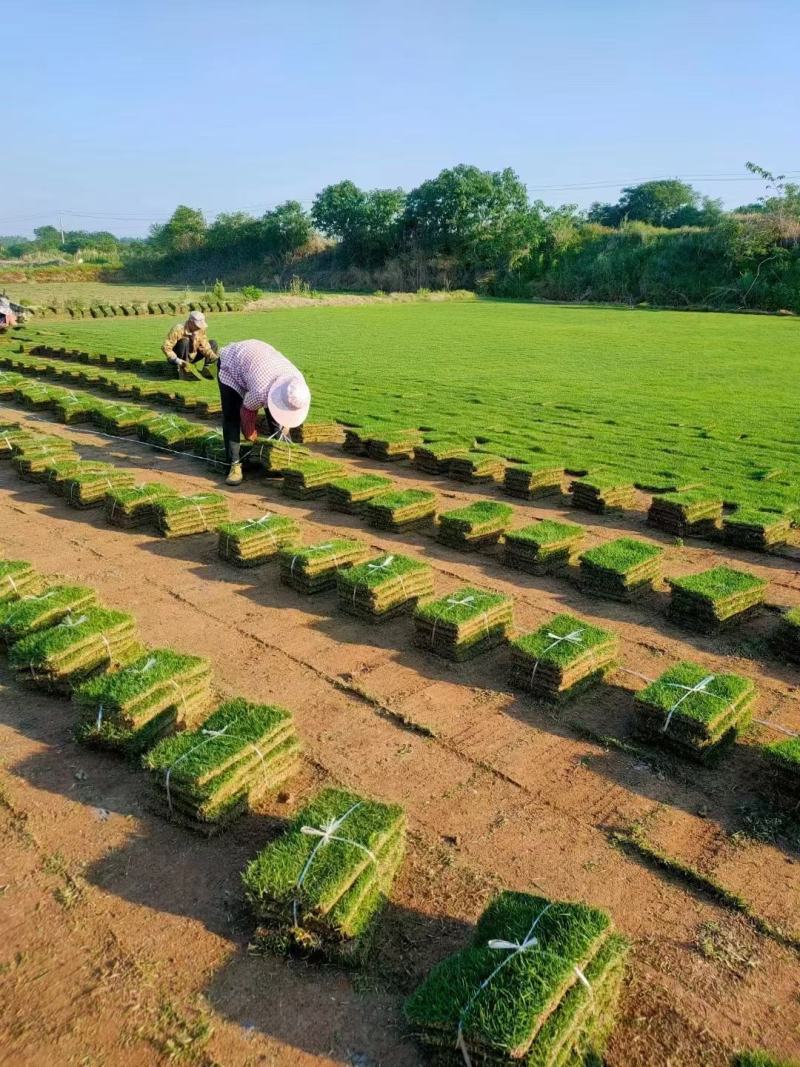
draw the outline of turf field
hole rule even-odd
[[[573,471],[609,472],[652,489],[700,483],[721,491],[726,500],[782,508],[800,503],[800,435],[797,379],[799,327],[794,320],[769,317],[533,305],[482,301],[472,303],[391,305],[238,313],[210,316],[210,334],[222,343],[251,336],[267,340],[291,357],[306,372],[314,396],[311,419],[335,418],[359,426],[417,426],[431,434],[475,436],[481,449],[513,459],[552,462]],[[29,326],[25,338],[78,349],[158,357],[166,323],[161,319],[95,320]]]

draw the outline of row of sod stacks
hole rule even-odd
[[[261,797],[274,790],[297,770],[300,748],[291,713],[280,707],[251,704],[240,697],[225,702],[197,728],[165,737],[144,755],[143,764],[151,773],[153,805],[160,814],[192,829],[211,835],[248,810]]]
[[[468,947],[437,964],[405,1004],[405,1015],[416,1038],[438,1051],[452,1050],[448,1062],[506,1065],[524,1064],[528,1067],[555,1067],[602,1062],[603,1048],[614,1025],[629,943],[615,931],[607,913],[580,903],[558,902],[522,893],[504,891],[494,899],[480,917]]]
[[[720,566],[694,575],[668,579],[671,592],[669,619],[688,629],[713,632],[725,626],[742,621],[757,611],[763,601],[767,582],[757,576],[724,566]]]
[[[564,474],[563,468],[541,466],[533,464],[507,466],[504,473],[503,489],[506,494],[517,498],[529,500],[560,494],[562,481]]]
[[[405,430],[387,431],[380,435],[370,436],[367,442],[367,455],[372,459],[383,462],[394,462],[411,458],[414,452],[415,446],[421,442],[421,435],[419,431],[414,429]]]
[[[455,458],[467,454],[473,443],[461,440],[444,440],[416,445],[413,454],[413,463],[416,468],[428,474],[437,475],[445,474],[449,471],[450,461]]]
[[[506,465],[506,461],[500,456],[477,452],[460,453],[451,459],[448,465],[448,476],[452,479],[471,484],[479,484],[496,482],[503,478]]]
[[[341,444],[344,440],[344,428],[336,422],[306,422],[299,427],[291,431],[292,438],[301,444],[315,444],[332,443]]]
[[[258,437],[246,455],[246,466],[259,469],[269,476],[283,476],[288,469],[294,466],[308,462],[312,458],[309,450],[286,442],[268,438]]]
[[[105,515],[109,524],[123,528],[131,528],[155,524],[155,505],[157,501],[177,496],[176,491],[168,484],[157,482],[148,482],[137,485],[114,488],[105,493]]]
[[[446,597],[417,606],[414,614],[415,644],[449,660],[460,661],[474,657],[504,642],[513,624],[513,599],[506,595],[465,587]]]
[[[31,382],[26,381],[17,385],[14,391],[14,399],[28,409],[38,411],[51,410],[58,395],[57,390],[35,381]]]
[[[739,509],[723,520],[724,539],[727,544],[758,551],[764,551],[786,543],[789,537],[792,525],[792,516],[753,509]]]
[[[258,566],[277,556],[281,550],[299,543],[301,539],[300,526],[296,520],[287,516],[266,514],[260,518],[226,523],[221,524],[218,529],[219,539],[218,550],[220,558],[239,567],[253,567]]]
[[[217,529],[220,524],[230,521],[227,498],[224,494],[211,492],[182,496],[160,497],[153,504],[156,527],[161,534],[168,538],[191,535]]]
[[[632,507],[634,500],[634,487],[630,484],[622,484],[604,479],[585,478],[573,481],[570,485],[570,490],[572,494],[572,504],[577,508],[600,514],[609,511],[626,509]]]
[[[68,693],[79,683],[96,672],[128,662],[140,652],[134,618],[125,613],[98,608],[92,608],[77,615],[70,615],[56,625],[29,635],[14,643],[9,649],[9,664],[19,677],[31,679],[40,687],[57,692]]]
[[[175,730],[192,728],[206,715],[212,704],[211,684],[212,676],[211,666],[205,659],[180,654],[167,649],[148,650],[128,665],[118,670],[91,678],[77,687],[72,696],[77,714],[76,736],[82,742],[132,755],[141,753],[161,738]]]
[[[68,503],[74,507],[87,508],[102,505],[107,492],[134,486],[136,479],[135,472],[115,469],[103,471],[79,469],[63,481],[63,494]]]
[[[437,501],[437,494],[431,490],[410,489],[408,490],[393,490],[376,495],[365,503],[363,513],[368,525],[378,529],[397,532],[429,526],[435,514]]]
[[[280,577],[282,582],[304,594],[314,594],[335,588],[337,579],[337,572],[363,562],[369,556],[370,548],[361,541],[346,539],[332,539],[324,542],[308,546],[298,546],[283,550],[280,555]]]
[[[800,663],[800,606],[786,611],[781,617],[771,637],[773,647],[778,654],[793,661]]]
[[[697,489],[661,494],[653,497],[648,513],[648,523],[677,537],[699,537],[712,538],[719,529],[722,515],[723,500],[705,490]]]
[[[366,620],[377,621],[394,616],[415,606],[418,598],[433,595],[434,581],[432,568],[427,564],[405,556],[388,554],[339,572],[337,576],[337,592],[340,607],[349,613]]]
[[[796,810],[800,800],[800,735],[763,746],[762,752],[772,778],[775,792],[782,802],[787,803]]]
[[[0,559],[0,605],[10,601],[16,601],[22,598],[39,592],[43,584],[42,578],[27,561]]]
[[[368,474],[364,474],[335,479],[328,485],[328,506],[333,510],[349,514],[361,514],[366,503],[374,497],[390,489],[393,484],[391,479],[384,476]]]
[[[266,846],[248,865],[242,875],[246,896],[259,923],[257,942],[274,951],[319,954],[337,963],[355,963],[366,954],[378,917],[388,897],[405,850],[406,817],[401,807],[376,802],[342,790],[330,788],[321,791],[293,820],[287,832]]]
[[[638,736],[651,743],[666,745],[691,758],[704,759],[715,753],[749,724],[757,691],[751,680],[737,675],[712,674],[699,664],[681,661],[635,695],[636,713],[634,728]]]
[[[439,514],[438,521],[437,537],[440,542],[452,548],[467,550],[479,549],[496,544],[513,521],[513,510],[511,506],[493,501],[478,501],[470,505]]]
[[[284,471],[281,489],[285,495],[294,499],[305,500],[325,496],[330,482],[337,478],[342,477],[345,472],[341,464],[328,460],[310,460],[298,463]]]
[[[580,558],[580,583],[583,590],[593,595],[627,602],[648,589],[663,578],[663,549],[632,538],[618,538],[583,553]]]
[[[52,586],[38,595],[25,595],[17,600],[11,600],[0,603],[0,641],[9,646],[28,635],[55,625],[71,614],[77,615],[86,610],[97,606],[96,594],[88,586]]]
[[[504,564],[535,575],[553,573],[567,566],[584,538],[584,528],[579,525],[548,520],[542,520],[537,523],[507,532],[504,537]]]
[[[552,700],[568,699],[600,680],[616,666],[619,649],[619,640],[616,634],[588,623],[565,612],[557,616],[532,633],[521,635],[511,641],[511,677],[515,685],[541,698]]]

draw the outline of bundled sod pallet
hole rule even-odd
[[[429,442],[414,446],[413,463],[416,468],[429,474],[437,475],[446,474],[449,470],[450,462],[455,458],[462,458],[468,455],[473,443],[461,440],[448,440],[446,441]]]
[[[266,514],[260,518],[221,524],[218,529],[219,537],[218,549],[220,558],[238,567],[253,567],[258,566],[277,556],[279,552],[289,546],[299,544],[301,538],[300,527],[297,521],[290,517],[277,515]]]
[[[788,802],[795,808],[800,801],[800,735],[764,745],[761,749],[776,793],[782,801]]]
[[[717,753],[722,745],[733,740],[750,722],[756,690],[752,680],[737,675],[709,673],[706,668],[692,662],[680,662],[636,694],[635,732],[648,742],[666,745],[691,758],[702,759]]]
[[[555,700],[571,698],[601,679],[615,667],[618,655],[619,641],[616,634],[588,623],[567,613],[556,616],[534,632],[518,636],[511,641],[511,678],[515,685],[541,698]]]
[[[479,484],[497,482],[503,478],[506,465],[506,461],[501,457],[494,455],[476,452],[469,452],[462,455],[457,455],[450,459],[447,470],[448,478],[471,484]]]
[[[517,498],[529,500],[551,496],[560,494],[564,472],[563,468],[553,467],[535,464],[511,465],[504,470],[503,489],[506,494]]]
[[[47,468],[47,488],[56,495],[65,496],[67,491],[67,487],[70,480],[83,473],[94,473],[113,472],[115,469],[112,464],[83,460],[78,457],[70,457],[69,459],[54,461]]]
[[[429,526],[434,518],[437,504],[437,494],[431,490],[410,489],[408,490],[393,490],[376,495],[365,503],[363,513],[368,524],[373,527],[394,532]]]
[[[212,703],[211,685],[212,675],[211,666],[205,659],[179,654],[167,649],[153,649],[145,652],[126,667],[90,679],[79,686],[72,695],[77,714],[76,736],[80,741],[133,755],[141,753],[161,738],[177,729],[194,728],[209,711]]]
[[[177,497],[177,493],[170,485],[158,482],[146,482],[140,484],[114,488],[107,491],[104,500],[106,520],[112,525],[127,529],[155,523],[155,505],[157,501]]]
[[[23,429],[7,429],[0,431],[0,459],[11,459],[21,448],[32,445],[36,439],[34,434],[27,430]]]
[[[337,573],[341,570],[363,562],[369,556],[370,548],[362,542],[350,539],[330,539],[324,542],[308,546],[297,546],[282,550],[280,554],[280,580],[303,594],[315,594],[335,587]]]
[[[52,438],[38,438],[29,444],[24,442],[16,442],[13,447],[17,449],[12,458],[12,465],[22,479],[33,482],[43,482],[47,480],[50,466],[54,461],[61,459],[76,458],[77,454],[70,442]]]
[[[133,405],[126,405],[110,403],[105,403],[95,409],[92,415],[92,421],[101,431],[110,435],[123,437],[140,436],[145,432],[147,426],[155,421],[158,417],[154,413],[145,411]]]
[[[792,519],[790,515],[741,508],[723,520],[724,539],[727,544],[757,551],[763,551],[787,543],[792,526]]]
[[[720,526],[722,514],[723,501],[705,489],[667,493],[654,496],[648,512],[648,523],[677,537],[713,537]]]
[[[364,474],[335,479],[329,484],[327,498],[329,507],[333,510],[349,514],[362,514],[365,503],[376,496],[390,489],[393,484],[391,479],[380,475]]]
[[[572,505],[577,508],[599,514],[609,511],[626,509],[632,507],[634,500],[634,485],[620,483],[613,480],[602,478],[598,479],[588,478],[573,481],[569,487],[572,494]]]
[[[24,381],[24,376],[16,372],[2,371],[0,374],[0,398],[9,398],[14,395],[16,387]]]
[[[800,607],[789,610],[782,615],[771,637],[772,646],[778,654],[796,662],[800,662]]]
[[[281,489],[284,495],[297,499],[304,500],[324,496],[330,483],[344,474],[344,470],[341,464],[327,460],[310,460],[300,462],[284,470]]]
[[[492,501],[477,501],[470,505],[438,514],[437,538],[441,543],[460,550],[473,550],[483,548],[497,543],[502,535],[508,528],[513,518],[513,509],[508,505]]]
[[[9,665],[20,677],[29,678],[36,684],[48,690],[67,693],[81,681],[98,671],[127,662],[137,654],[139,650],[135,621],[129,614],[92,607],[78,615],[70,615],[53,627],[31,634],[12,645],[9,650]]]
[[[504,642],[513,623],[513,601],[511,597],[470,587],[464,587],[446,597],[417,606],[414,614],[415,644],[453,661],[461,661],[478,655]]]
[[[163,536],[170,538],[191,535],[216,530],[221,523],[229,521],[228,501],[223,493],[201,493],[188,496],[172,496],[159,498],[152,503],[156,527]]]
[[[344,439],[344,428],[336,422],[305,422],[299,427],[291,431],[293,439],[302,444],[342,443]]]
[[[143,764],[151,773],[154,806],[163,816],[195,830],[210,835],[222,829],[252,806],[258,799],[276,788],[297,770],[300,748],[291,714],[278,706],[256,705],[237,697],[224,703],[196,729],[166,737],[143,756]]]
[[[265,474],[273,476],[283,476],[290,467],[310,461],[311,457],[309,450],[281,440],[260,437],[253,444],[247,454],[247,465],[253,467],[262,469]]]
[[[381,462],[394,462],[412,458],[415,446],[421,441],[421,433],[415,429],[388,431],[370,437],[367,444],[367,455],[371,458]]]
[[[266,846],[248,865],[242,875],[247,899],[261,925],[257,936],[263,946],[285,952],[293,949],[320,954],[337,962],[354,962],[364,957],[379,915],[390,892],[404,853],[406,821],[402,808],[373,801],[339,789],[324,789],[295,818],[286,834]]]
[[[39,592],[43,584],[42,578],[27,561],[0,559],[0,604],[4,604],[10,601],[16,601],[23,597]]]
[[[767,581],[749,573],[722,566],[697,574],[667,580],[671,590],[669,618],[683,627],[703,631],[715,631],[723,627],[740,622],[754,614],[763,602]]]
[[[663,569],[663,549],[632,538],[619,538],[601,545],[580,555],[580,581],[582,590],[597,596],[624,601],[628,601],[653,587],[654,583],[661,580]]]
[[[186,450],[189,446],[189,439],[193,436],[204,435],[205,431],[198,428],[188,421],[170,416],[156,417],[144,427],[143,438],[147,443],[156,447],[179,451]]]
[[[553,573],[568,565],[580,546],[584,536],[584,528],[579,525],[548,520],[543,521],[508,532],[504,535],[504,561],[507,565],[532,574]]]
[[[26,382],[17,385],[14,391],[14,398],[26,408],[38,411],[52,409],[58,395],[55,389],[36,382]]]
[[[546,898],[508,891],[500,893],[483,913],[468,947],[439,963],[405,1003],[405,1014],[417,1039],[437,1050],[449,1050],[454,1063],[460,1052],[465,1063],[526,1064],[530,1067],[560,1067],[601,1061],[603,1048],[614,1024],[628,946],[626,940],[614,931],[609,915],[583,904],[551,901]]]
[[[414,607],[420,597],[432,595],[434,584],[433,570],[429,565],[402,555],[387,554],[339,572],[337,576],[337,590],[339,605],[343,610],[360,618],[376,621],[392,617]]]
[[[99,404],[96,398],[83,394],[68,393],[59,397],[54,404],[54,413],[57,420],[65,424],[89,423],[93,421],[93,414]]]
[[[20,600],[0,602],[0,640],[8,646],[30,634],[54,625],[70,614],[78,615],[83,611],[97,605],[97,598],[93,589],[83,586],[51,586],[38,595],[24,595]]]
[[[86,470],[82,468],[63,480],[63,496],[72,507],[88,508],[103,505],[107,492],[134,486],[136,479],[135,473],[114,468],[110,470]]]

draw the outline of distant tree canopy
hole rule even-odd
[[[180,204],[166,223],[152,225],[150,232],[150,242],[155,250],[168,254],[187,252],[200,248],[204,242],[207,227],[203,212]]]
[[[617,227],[625,221],[645,222],[651,225],[672,228],[684,226],[712,226],[723,214],[721,202],[700,195],[693,187],[677,179],[668,179],[645,182],[635,186],[623,188],[621,197],[616,204],[594,202],[587,213],[588,220],[608,226]]]
[[[405,193],[400,189],[379,189],[368,191],[361,190],[352,181],[346,180],[326,187],[315,197],[311,211],[311,217],[316,227],[324,234],[341,242],[344,254],[353,260],[363,259],[367,263],[378,262],[395,249],[400,233],[400,222],[406,199]]]

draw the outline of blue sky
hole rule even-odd
[[[658,176],[690,176],[699,189],[734,206],[759,194],[758,183],[700,177],[742,175],[748,158],[776,171],[800,173],[797,114],[800,97],[800,66],[790,58],[800,27],[798,0],[670,0],[660,4],[611,0],[543,2],[536,0],[411,0],[390,4],[354,0],[114,2],[32,2],[9,11],[2,63],[7,131],[0,170],[0,233],[24,233],[64,212],[65,228],[107,228],[123,234],[141,234],[183,201],[209,214],[246,208],[256,214],[290,197],[309,203],[321,186],[348,177],[364,187],[412,186],[461,161],[492,169],[513,166],[534,196],[553,203],[616,199],[621,185]]]

